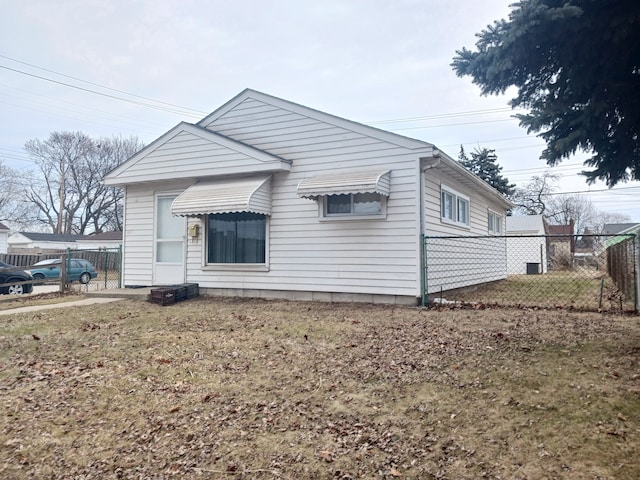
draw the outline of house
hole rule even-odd
[[[195,124],[181,122],[105,176],[104,183],[125,188],[123,247],[123,285],[129,287],[197,282],[204,294],[338,301],[360,301],[414,304],[424,292],[421,235],[487,235],[489,213],[493,213],[492,228],[503,225],[506,210],[513,207],[503,196],[430,143],[370,127],[253,90],[247,89]],[[447,268],[448,288],[505,278],[504,248],[496,252],[503,261],[479,263],[479,274],[467,277]],[[447,257],[439,262],[450,266],[457,261]],[[428,288],[442,289],[443,278]]]
[[[108,232],[96,233],[83,236],[76,240],[76,248],[81,250],[114,249],[119,249],[122,245],[122,231],[112,231]]]
[[[573,258],[575,250],[574,222],[572,219],[568,225],[548,225],[547,250],[551,269],[561,269],[573,267]]]
[[[29,232],[11,232],[8,239],[9,251],[14,252],[25,249],[41,251],[46,250],[60,250],[68,248],[76,248],[76,240],[81,237],[80,235],[45,233]]]
[[[604,225],[602,233],[604,235],[614,235],[634,228],[640,226],[640,223],[610,223]]]
[[[8,238],[10,231],[10,229],[6,226],[0,222],[0,254],[6,254],[8,249]]]
[[[507,271],[509,275],[520,274],[530,274],[547,273],[546,221],[542,215],[527,215],[525,216],[507,216],[506,221],[507,247]],[[523,238],[513,238],[517,236]]]

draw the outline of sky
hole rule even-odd
[[[539,158],[545,143],[520,127],[508,102],[514,92],[501,96],[482,97],[470,77],[457,78],[450,65],[457,49],[474,47],[476,34],[494,21],[508,17],[510,0],[270,0],[55,0],[0,0],[0,162],[25,171],[35,166],[23,147],[28,140],[44,140],[54,131],[81,131],[93,137],[136,136],[148,144],[181,121],[196,122],[248,87],[322,111],[434,144],[456,159],[462,144],[468,153],[477,147],[495,149],[504,176],[519,186],[550,169]],[[580,153],[549,170],[561,176],[557,192],[584,195],[601,211],[626,214],[640,223],[640,182],[622,183],[610,191],[603,182],[588,185],[579,173],[588,154]]]

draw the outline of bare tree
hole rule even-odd
[[[613,223],[631,223],[631,218],[629,215],[620,213],[613,212],[605,212],[599,211],[596,212],[593,226],[593,230],[595,234],[603,234],[605,225]]]
[[[584,196],[578,195],[561,195],[550,198],[549,207],[544,215],[551,224],[568,225],[572,219],[574,222],[574,233],[583,233],[587,230],[593,231],[597,215],[597,210],[590,199]]]
[[[516,207],[514,211],[520,214],[527,215],[535,215],[539,214],[546,215],[551,198],[550,196],[557,188],[558,175],[546,171],[540,176],[533,176],[530,181],[522,187],[516,187],[510,198]]]
[[[628,215],[618,213],[602,212],[597,209],[589,198],[581,195],[565,195],[556,193],[559,176],[546,171],[542,176],[534,176],[524,186],[516,188],[514,194],[509,198],[516,206],[513,212],[523,215],[529,215],[542,214],[550,224],[567,225],[573,220],[576,235],[588,232],[597,234],[602,232],[605,224],[610,223],[629,221]]]
[[[36,139],[28,141],[24,147],[38,166],[40,177],[27,192],[27,198],[37,209],[40,214],[40,221],[57,233],[73,234],[82,234],[122,228],[122,192],[117,188],[105,186],[102,182],[103,176],[144,146],[135,136],[127,139],[120,137],[93,139],[81,132],[53,132],[46,141]]]
[[[35,220],[25,194],[25,185],[29,185],[32,181],[32,174],[28,171],[24,172],[7,166],[0,162],[0,221],[11,227],[21,229]]]

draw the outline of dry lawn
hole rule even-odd
[[[609,277],[602,278],[602,274],[594,271],[582,270],[555,272],[542,275],[513,275],[503,280],[468,289],[463,289],[457,293],[447,292],[443,296],[448,300],[456,300],[464,302],[496,304],[504,306],[524,306],[550,308],[567,308],[584,311],[633,312],[635,305],[635,299],[633,295],[625,296],[620,293]]]
[[[67,294],[62,294],[58,292],[54,292],[30,296],[20,295],[0,295],[0,311],[10,310],[27,306],[48,305],[59,303],[64,303],[79,300],[84,298],[72,291]]]
[[[0,317],[0,478],[146,479],[151,478],[416,479],[509,478],[640,479],[640,317],[554,311],[510,310],[462,310],[432,311],[401,307],[200,298],[166,307],[130,300],[84,308],[76,307]]]

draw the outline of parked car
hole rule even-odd
[[[0,286],[0,294],[17,294],[30,293],[33,289],[33,283],[23,284],[20,283],[12,284],[12,282],[23,282],[33,280],[33,278],[28,271],[23,270],[18,267],[0,261],[0,284],[10,284],[6,285]]]
[[[97,277],[98,273],[93,265],[89,261],[81,259],[70,259],[68,264],[67,279],[70,281],[78,281],[86,285],[92,279]],[[34,280],[56,279],[60,279],[61,259],[48,259],[36,263],[30,268],[30,272]]]

